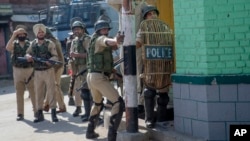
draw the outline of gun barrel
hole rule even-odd
[[[87,72],[87,68],[83,70],[77,74],[76,75],[77,78],[79,76],[82,75]]]
[[[45,63],[47,61],[54,65],[55,64],[60,64],[58,65],[64,64],[62,62],[53,60],[46,59],[37,57],[32,57],[33,59],[34,60],[38,62],[41,62]]]
[[[17,57],[18,60],[23,61],[27,61],[27,58],[25,57]]]
[[[120,59],[115,62],[114,63],[113,65],[115,66],[123,62],[124,60],[124,58],[122,58]]]

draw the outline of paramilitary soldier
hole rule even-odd
[[[90,37],[87,33],[86,31],[86,27],[83,23],[79,21],[75,21],[72,25],[72,30],[75,37],[72,41],[71,47],[70,50],[70,56],[74,62],[75,63],[71,63],[73,69],[73,75],[77,74],[81,71],[87,68],[86,60],[87,56],[87,51],[89,47]],[[82,112],[81,108],[82,104],[82,98],[84,102],[85,114],[81,116],[82,120],[83,121],[87,121],[89,117],[92,103],[92,100],[90,92],[87,83],[83,83],[86,81],[86,74],[87,76],[86,72],[84,75],[81,75],[76,78],[74,88],[78,88],[82,87],[81,91],[80,92],[74,91],[76,109],[73,114],[74,117],[78,116]]]
[[[75,101],[73,97],[74,88],[75,80],[75,75],[72,74],[74,68],[73,69],[72,65],[74,66],[74,63],[71,57],[70,56],[70,50],[72,41],[74,38],[75,37],[72,31],[67,34],[69,35],[66,39],[66,54],[68,62],[68,66],[67,67],[69,68],[67,68],[69,72],[68,72],[70,75],[70,81],[68,93],[69,98],[68,103],[69,106],[73,106],[75,105]]]
[[[58,56],[58,61],[62,62],[62,64],[58,64],[54,66],[55,73],[56,87],[56,91],[55,89],[56,95],[56,100],[58,104],[59,108],[59,111],[58,109],[57,113],[66,112],[66,106],[64,101],[64,97],[63,93],[61,89],[61,75],[63,74],[64,68],[64,58],[60,41],[52,35],[52,34],[49,28],[47,26],[46,28],[46,38],[51,40],[55,45]],[[47,96],[46,97],[44,104],[44,111],[48,111],[49,109],[49,100]]]
[[[6,48],[12,55],[13,75],[14,79],[14,83],[16,91],[17,109],[17,120],[23,120],[24,118],[24,92],[26,88],[28,89],[31,100],[33,107],[34,114],[35,116],[36,108],[35,96],[34,85],[34,80],[32,76],[33,74],[33,63],[29,62],[22,62],[18,61],[17,57],[24,57],[26,53],[27,48],[30,46],[30,42],[27,39],[27,33],[24,26],[20,25],[18,25],[12,36],[8,42]]]
[[[146,84],[144,91],[145,116],[146,127],[149,128],[153,128],[157,119],[158,122],[166,121],[167,120],[167,116],[166,114],[168,101],[169,103],[168,88],[166,87],[162,88],[150,87],[148,84],[152,82],[147,82],[151,80],[155,81],[151,83],[156,83],[160,82],[161,84],[160,80],[163,80],[164,73],[170,73],[165,70],[160,74],[158,76],[163,79],[158,79],[153,80],[152,78],[152,74],[155,74],[160,71],[151,71],[151,75],[149,72],[148,76],[146,71],[146,70],[153,69],[157,70],[159,68],[167,68],[166,66],[162,67],[159,67],[162,65],[166,65],[165,60],[166,59],[158,59],[158,61],[163,61],[158,63],[154,63],[154,64],[158,64],[159,66],[155,66],[151,65],[151,68],[146,68],[150,65],[147,66],[146,63],[147,61],[151,61],[150,59],[146,60],[144,56],[143,63],[144,70],[143,75],[147,75],[143,77],[144,79],[144,84]],[[142,8],[142,15],[144,20],[142,22],[146,23],[147,20],[151,23],[154,21],[158,22],[158,18],[159,12],[155,6],[149,5],[147,5]],[[143,33],[145,36],[145,29],[142,28],[142,23],[137,34],[136,43],[137,47],[146,47],[143,45],[152,45],[152,43],[150,43],[146,42],[146,39],[142,39]],[[156,119],[154,114],[155,100],[155,96],[158,95],[157,102],[157,112]],[[160,37],[162,36],[154,36],[156,31],[152,31],[147,34],[148,35],[152,34],[150,35],[153,39],[149,40],[157,40],[155,39]],[[146,29],[150,30],[158,27],[153,25],[149,24],[148,24]],[[171,42],[172,44],[172,41],[164,38],[163,40],[167,42]],[[163,28],[169,30],[168,26]],[[165,82],[167,82],[166,77],[164,81]],[[156,44],[158,44],[163,41],[160,41]]]
[[[43,58],[45,59],[58,61],[57,52],[55,46],[55,45],[51,40],[45,39],[46,29],[46,27],[42,24],[37,24],[33,26],[33,31],[36,37],[32,42],[30,46],[27,50],[26,59],[27,57],[28,62],[34,62],[34,68],[35,70],[34,77],[37,107],[38,111],[36,119],[35,118],[34,123],[44,121],[43,108],[43,106],[45,94],[47,94],[49,101],[49,105],[51,109],[51,113],[52,121],[54,122],[58,122],[58,119],[56,115],[56,99],[55,86],[56,88],[55,81],[55,73],[54,69],[52,65],[49,61],[43,62],[34,61],[33,57]]]
[[[123,99],[119,96],[118,92],[110,82],[109,80],[109,76],[113,69],[113,62],[112,49],[117,49],[118,43],[123,42],[124,36],[120,35],[113,39],[107,37],[110,29],[111,29],[108,22],[101,20],[95,23],[95,32],[91,39],[88,58],[88,66],[89,72],[87,76],[87,82],[91,91],[92,96],[94,104],[92,108],[87,129],[86,138],[90,139],[92,138],[96,138],[99,136],[94,130],[98,120],[99,115],[103,107],[103,97],[105,97],[113,104],[111,112],[110,123],[108,131],[108,141],[116,141],[117,131],[118,127],[121,121],[122,116],[125,105]]]

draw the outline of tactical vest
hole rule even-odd
[[[21,47],[19,43],[18,44],[17,39],[14,43],[14,49],[13,54],[11,60],[13,66],[24,68],[32,67],[33,66],[31,62],[26,62],[20,61],[16,58],[21,57],[25,56],[27,48],[30,46],[30,42],[27,40],[25,40],[25,42],[24,47]]]
[[[95,34],[91,40],[89,49],[88,62],[88,69],[91,71],[100,71],[104,72],[111,73],[113,68],[113,62],[112,49],[111,47],[107,47],[101,52],[95,53],[95,47],[96,39],[101,36],[96,35]]]
[[[32,53],[34,57],[48,59],[52,57],[52,55],[49,51],[48,48],[50,41],[46,39],[45,39],[44,43],[42,45],[38,46],[38,43],[34,41],[32,43]],[[45,63],[35,61],[34,67],[36,68],[34,69],[44,68],[44,69],[48,68],[47,64]]]
[[[71,42],[73,42],[73,48],[74,52],[81,53],[87,53],[86,49],[83,47],[83,44],[85,40],[85,38],[86,38],[90,37],[86,34],[85,34],[79,39],[75,39]],[[86,58],[75,58],[75,65],[85,65],[86,63]]]

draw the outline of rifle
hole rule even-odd
[[[75,80],[78,76],[82,75],[87,72],[88,69],[86,69],[88,68],[84,69],[80,72],[74,75],[72,75],[70,82],[69,91],[68,95],[71,99],[73,96],[73,90],[75,82]]]
[[[42,63],[46,63],[47,61],[53,65],[63,65],[63,63],[59,61],[51,60],[43,58],[33,57],[32,57],[34,61],[41,62]],[[18,60],[23,61],[27,61],[27,58],[25,57],[18,57]]]
[[[119,64],[123,62],[124,60],[124,58],[122,58],[120,59],[115,62],[114,63],[113,65],[114,67]]]
[[[32,73],[27,80],[26,79],[25,84],[28,84],[34,75],[34,69]]]
[[[120,59],[115,62],[114,61],[113,67],[115,67],[116,66],[124,61],[124,58],[122,58]],[[82,71],[75,75],[75,78],[79,76],[85,74],[83,73],[87,72],[88,69],[86,68],[87,69],[83,69]],[[77,92],[81,90],[83,87],[85,83],[87,83],[85,80],[82,85],[82,87],[76,89]],[[116,74],[117,76],[121,77],[123,76],[117,73]]]
[[[82,75],[87,72],[88,68],[84,69],[77,74],[75,75],[75,79],[76,78],[81,75]],[[115,62],[114,63],[113,65],[114,67],[119,64],[123,62],[124,60],[124,58],[122,58],[120,59]],[[118,76],[121,76],[119,73]]]

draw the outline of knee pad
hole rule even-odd
[[[116,104],[119,104],[119,111],[118,112],[122,111],[122,113],[125,108],[125,104],[123,99],[121,98],[123,97],[119,97],[118,99],[119,100],[115,102],[114,101],[113,106]]]
[[[123,112],[125,108],[125,103],[123,99],[121,98],[123,97],[119,97],[118,100],[120,104],[119,109],[122,113]]]
[[[161,106],[166,106],[168,104],[169,100],[169,98],[168,93],[159,93],[159,97],[157,99],[157,104]]]
[[[94,111],[98,111],[94,114],[90,115],[89,120],[91,122],[95,123],[96,124],[100,114],[103,109],[104,105],[103,102],[99,103],[94,102],[94,108],[93,106]]]
[[[112,105],[116,106],[114,105],[119,104],[119,110],[118,112],[114,114],[112,113],[113,114],[110,118],[110,123],[111,127],[115,130],[117,130],[121,121],[123,112],[125,108],[125,104],[123,99],[120,97],[119,96],[118,101],[114,102],[114,104]]]
[[[94,105],[97,107],[101,107],[97,109],[100,109],[98,111],[102,112],[101,111],[103,110],[104,106],[103,101],[100,103],[95,103],[94,101]]]
[[[84,100],[90,101],[92,99],[90,91],[87,89],[82,89],[81,92],[81,98]]]
[[[152,89],[145,88],[144,91],[144,95],[145,99],[148,98],[146,99],[151,99],[151,98],[155,97],[156,93],[156,91],[154,90],[150,90]]]

